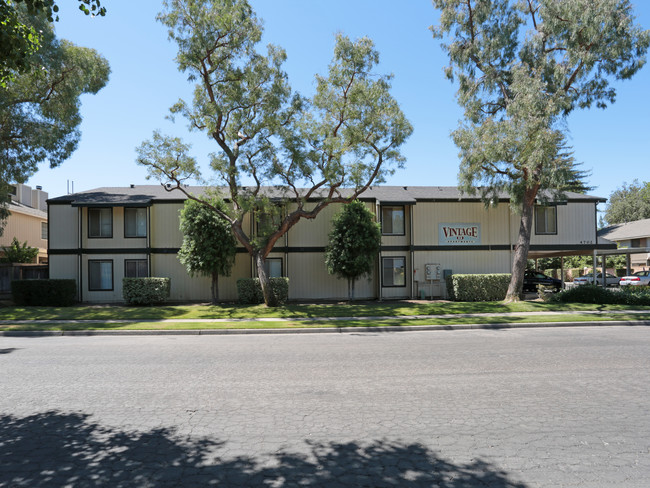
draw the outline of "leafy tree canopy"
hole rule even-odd
[[[193,200],[187,200],[180,214],[180,229],[183,234],[183,241],[177,256],[190,275],[198,274],[212,277],[212,303],[218,303],[218,275],[229,276],[235,259],[236,249],[236,243],[228,222],[222,218],[210,208]],[[214,199],[211,204],[218,208],[223,208],[223,203]]]
[[[59,7],[53,0],[0,0],[0,87],[4,87],[16,74],[27,70],[30,65],[30,56],[36,52],[42,45],[41,32],[24,17],[27,16],[42,16],[50,22],[59,21],[58,15]],[[104,16],[106,12],[105,8],[101,6],[100,0],[78,0],[80,10],[87,15],[94,15]]]
[[[333,59],[326,75],[316,76],[316,92],[310,99],[292,92],[282,65],[287,55],[280,47],[269,45],[264,54],[256,49],[262,34],[261,23],[246,0],[168,0],[158,19],[169,28],[169,36],[178,46],[177,64],[196,85],[193,102],[180,101],[171,108],[172,115],[181,115],[189,121],[190,129],[205,132],[216,144],[216,152],[210,155],[212,169],[230,206],[227,211],[211,207],[229,222],[236,237],[255,260],[267,306],[275,303],[264,268],[264,261],[278,239],[302,218],[313,219],[329,204],[350,202],[374,183],[379,183],[404,161],[399,149],[413,129],[390,94],[390,76],[376,75],[375,70],[379,57],[371,40],[364,38],[354,41],[343,35],[337,35]],[[156,134],[139,148],[138,162],[149,167],[149,175],[169,184],[169,189],[187,192],[182,184],[189,179],[203,181],[196,163],[180,140]],[[245,214],[259,222],[261,218],[275,223],[260,234],[252,233],[243,225]],[[243,187],[244,178],[254,183]]]
[[[605,213],[605,217],[606,225],[610,225],[623,223],[650,218],[650,182],[644,182],[640,183],[637,179],[630,184],[624,183],[622,187],[614,191],[610,196]]]
[[[433,0],[440,13],[440,23],[433,31],[435,36],[445,40],[443,47],[451,59],[446,75],[452,80],[458,80],[457,98],[464,111],[464,120],[452,136],[460,151],[460,184],[468,193],[479,191],[486,202],[497,202],[498,192],[508,192],[515,210],[521,213],[520,230],[507,300],[516,300],[521,292],[532,227],[532,210],[536,201],[562,197],[562,192],[583,189],[584,172],[580,171],[565,143],[565,117],[576,108],[605,107],[615,100],[616,92],[610,81],[629,79],[644,65],[650,34],[635,24],[631,4],[626,0]]]
[[[66,40],[58,40],[55,36],[52,26],[42,14],[25,18],[28,24],[40,32],[41,48],[29,57],[30,69],[14,77],[4,88],[0,86],[0,184],[4,189],[1,195],[8,195],[8,183],[25,181],[35,172],[39,163],[47,161],[51,167],[56,167],[69,157],[76,148],[80,137],[78,128],[82,119],[80,113],[80,95],[87,93],[97,93],[107,82],[110,69],[107,61],[94,50],[77,46]],[[0,217],[6,218],[6,205],[0,211],[4,213]]]
[[[12,263],[31,263],[38,254],[38,248],[29,247],[26,240],[21,246],[21,244],[16,237],[14,237],[10,246],[7,247],[3,246],[4,256],[1,262]]]
[[[374,214],[361,202],[357,200],[343,206],[342,210],[335,217],[332,222],[332,229],[329,235],[329,243],[326,249],[325,262],[329,273],[348,280],[348,292],[350,301],[354,298],[354,281],[372,272],[381,244],[381,233],[379,224],[375,220]]]

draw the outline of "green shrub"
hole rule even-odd
[[[447,277],[447,288],[450,300],[469,302],[474,301],[499,301],[505,298],[511,277],[511,274],[455,274]]]
[[[149,277],[147,278],[123,278],[123,283],[122,294],[123,298],[127,304],[138,305],[160,303],[168,299],[170,295],[170,278]]]
[[[16,305],[39,306],[69,306],[74,304],[77,300],[77,291],[76,280],[72,279],[38,279],[36,280],[16,280],[12,281],[11,286],[13,300]]]
[[[631,286],[621,287],[621,290],[615,290],[605,289],[601,286],[588,284],[584,285],[572,287],[554,295],[550,301],[565,303],[583,303],[606,304],[641,305],[650,305],[650,289]]]
[[[239,302],[243,304],[259,304],[264,302],[262,291],[259,278],[243,278],[237,280],[237,290]],[[284,304],[288,300],[289,282],[289,278],[285,277],[279,277],[277,278],[270,278],[271,286],[274,294],[277,299],[279,304]]]

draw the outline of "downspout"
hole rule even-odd
[[[148,276],[151,277],[152,273],[151,256],[152,258],[151,247],[151,206],[147,206],[147,242],[146,240],[147,247],[147,256],[148,272]]]
[[[83,303],[83,284],[82,279],[83,275],[82,270],[82,220],[83,220],[82,216],[83,212],[82,207],[78,207],[78,272],[79,294],[79,299],[80,303]]]
[[[414,205],[412,205],[408,207],[409,209],[409,236],[410,258],[411,264],[410,268],[411,284],[411,290],[410,295],[412,299],[416,298],[414,292],[415,275],[413,271],[414,269],[414,256],[413,233],[413,211]]]
[[[378,287],[379,287],[377,295],[380,302],[383,298],[382,267],[382,259],[381,244],[380,247],[378,261]],[[380,202],[377,199],[375,204],[377,220],[380,224],[380,229],[382,225]],[[383,230],[382,232],[382,236],[381,240],[383,245]]]

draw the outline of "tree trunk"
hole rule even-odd
[[[265,258],[261,251],[256,252],[254,257],[261,286],[265,304],[269,307],[278,307],[278,302],[272,289],[269,276],[266,272],[265,265]]]
[[[348,303],[352,303],[354,299],[354,295],[355,289],[354,290],[355,280],[351,278],[347,278],[348,284]]]
[[[218,273],[213,272],[212,275],[211,291],[212,299],[212,304],[217,306],[219,297],[218,286]]]
[[[534,200],[537,192],[536,189],[527,191],[522,204],[522,212],[518,237],[512,267],[512,274],[505,301],[510,302],[519,301],[522,296],[522,292],[524,276],[527,264],[533,220],[533,216]]]

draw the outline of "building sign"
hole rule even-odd
[[[481,243],[480,224],[478,223],[439,223],[439,245],[478,245]]]

